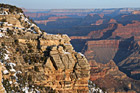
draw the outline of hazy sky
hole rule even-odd
[[[5,3],[15,5],[19,7],[23,7],[29,9],[61,9],[65,8],[63,9],[67,8],[65,9],[78,8],[123,8],[128,7],[132,8],[130,7],[134,8],[132,7],[136,8],[138,7],[139,9],[140,5],[140,0],[0,0],[0,3]]]

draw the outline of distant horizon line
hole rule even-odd
[[[80,9],[126,9],[124,8],[129,9],[140,9],[140,7],[124,7],[116,8],[118,7],[114,8],[51,8],[41,9],[29,8],[20,7],[20,8],[25,9],[40,10],[49,10],[56,9],[54,10],[59,9],[68,9],[68,10],[72,9],[70,10],[74,9],[72,10],[77,9],[77,10]]]
[[[9,5],[15,6],[23,9],[27,9],[30,10],[28,9],[37,10],[46,10],[59,9],[65,9],[69,10],[72,9],[70,10],[74,9],[72,10],[77,9],[120,9],[123,8],[121,9],[125,8],[136,9],[140,9],[140,7],[104,7],[90,8],[37,8],[39,9],[33,8],[26,8],[23,6],[24,7],[17,6],[13,4],[8,4]],[[1,4],[6,4],[8,3],[0,3]]]

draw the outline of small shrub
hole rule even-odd
[[[35,51],[31,49],[27,51],[29,52],[27,53],[33,53]]]
[[[33,47],[30,43],[27,43],[27,47],[30,49]]]
[[[39,68],[36,66],[35,65],[34,70],[37,72],[39,72]]]
[[[7,28],[7,32],[11,37],[13,35],[13,31],[8,29]]]
[[[17,40],[15,40],[15,44],[18,45],[19,43],[19,41]]]
[[[1,22],[6,22],[6,19],[2,19]]]
[[[11,84],[10,84],[8,79],[4,80],[3,78],[3,82],[2,82],[4,87],[7,92],[9,91],[13,91],[12,90]]]
[[[30,81],[32,81],[32,76],[30,74],[28,77],[29,82]]]
[[[4,47],[5,45],[5,43],[1,43],[1,46]]]
[[[24,61],[27,63],[29,59],[28,55],[24,57]]]

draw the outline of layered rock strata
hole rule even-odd
[[[75,52],[70,42],[70,38],[66,35],[59,35],[61,34],[56,35],[48,34],[42,31],[22,13],[22,10],[13,6],[7,5],[3,5],[2,3],[1,7],[0,22],[1,29],[0,27],[0,58],[2,65],[3,69],[2,70],[2,83],[5,88],[5,91],[10,92],[29,92],[34,93],[38,92],[45,93],[51,92],[50,93],[54,92],[59,93],[88,93],[88,81],[90,77],[90,66],[85,56],[80,53]],[[3,92],[1,87],[0,89],[1,93],[5,93]],[[12,9],[14,10],[9,10]]]

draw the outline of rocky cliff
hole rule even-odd
[[[90,66],[87,60],[83,54],[75,52],[70,42],[70,38],[66,35],[59,34],[55,35],[49,34],[43,32],[32,22],[23,14],[21,9],[14,6],[7,5],[1,4],[0,7],[0,59],[1,63],[0,70],[0,79],[1,77],[0,82],[2,82],[0,85],[0,93],[4,93],[4,90],[9,93],[10,92],[40,93],[56,92],[57,93],[88,93],[89,89],[88,88],[88,81],[90,77]]]
[[[97,62],[94,60],[92,61],[90,61],[91,69],[91,76],[90,80],[94,81],[94,83],[98,85],[101,88],[105,90],[109,93],[136,93],[138,92],[134,91],[134,86],[135,86],[132,82],[132,81],[134,82],[133,80],[127,77],[127,75],[121,72],[113,60],[110,61],[106,64],[101,64]]]

